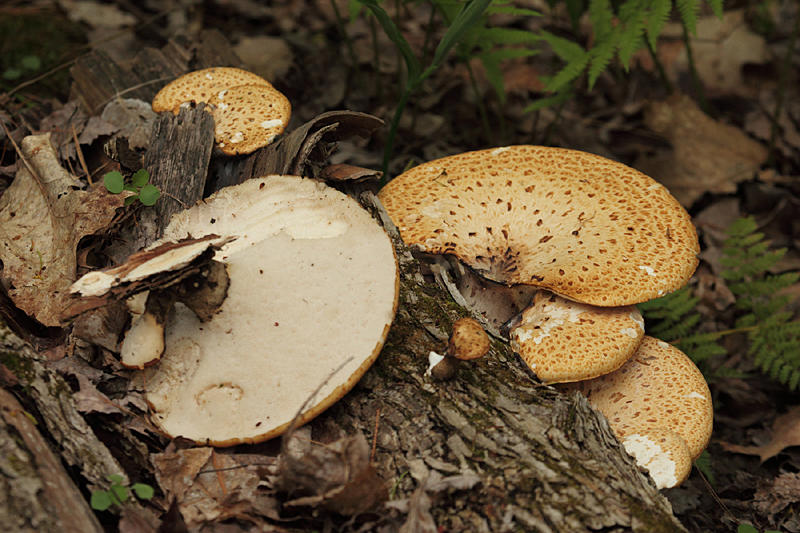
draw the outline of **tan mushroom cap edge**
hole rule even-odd
[[[638,350],[628,362],[614,372],[591,380],[559,386],[564,390],[577,390],[584,394],[592,405],[606,416],[611,428],[621,441],[633,434],[646,434],[651,431],[664,430],[672,431],[685,440],[692,459],[696,459],[707,445],[711,435],[713,423],[713,408],[709,388],[700,371],[683,352],[669,344],[646,335]]]
[[[361,206],[349,197],[317,181],[293,176],[268,176],[223,189],[197,205],[174,216],[161,239],[172,240],[211,233],[237,237],[218,250],[214,260],[225,262],[230,280],[227,298],[211,320],[201,323],[191,310],[177,303],[165,327],[166,346],[161,361],[139,373],[155,424],[166,434],[216,446],[261,442],[284,433],[299,412],[300,425],[312,419],[347,393],[377,358],[390,328],[398,303],[399,279],[393,245],[385,232]]]
[[[509,333],[511,345],[540,380],[546,383],[559,383],[586,380],[610,373],[623,365],[637,350],[644,336],[644,323],[640,313],[635,306],[604,308],[573,302],[541,289],[534,297],[532,304],[523,311],[521,323]]]
[[[574,150],[522,145],[469,152],[424,163],[395,177],[378,194],[405,242],[429,253],[454,255],[487,278],[509,285],[525,283],[541,287],[575,301],[601,306],[623,306],[650,300],[682,287],[696,270],[699,247],[696,232],[688,214],[663,186],[647,176],[623,164],[599,156]]]
[[[152,102],[152,109],[156,112],[162,112],[169,111],[177,114],[180,105],[186,102],[206,102],[223,90],[242,85],[259,85],[273,87],[268,81],[253,73],[241,69],[230,67],[214,67],[187,73],[167,84],[156,94]]]
[[[271,86],[255,85],[241,85],[219,91],[207,102],[215,107],[212,112],[215,124],[215,139],[220,150],[227,155],[247,154],[271,143],[276,136],[283,132],[289,121],[291,114],[291,104],[285,96]]]

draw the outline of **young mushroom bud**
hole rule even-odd
[[[427,373],[437,380],[445,380],[450,379],[454,376],[458,366],[458,360],[472,360],[483,356],[489,351],[490,343],[488,336],[479,323],[471,318],[462,318],[455,322],[449,339],[448,347],[444,357],[432,351],[429,356],[430,365]]]

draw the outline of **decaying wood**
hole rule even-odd
[[[0,470],[3,474],[0,478],[0,521],[5,531],[26,532],[48,531],[103,532],[101,526],[82,495],[67,474],[56,455],[50,450],[49,445],[39,432],[34,421],[13,395],[0,388]]]

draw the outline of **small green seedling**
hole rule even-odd
[[[140,169],[131,176],[130,182],[126,182],[122,174],[118,171],[109,172],[104,175],[103,182],[107,190],[113,194],[120,194],[124,189],[135,193],[136,194],[125,199],[125,206],[130,205],[138,199],[144,206],[150,206],[154,205],[160,196],[160,190],[156,187],[149,183],[150,175],[146,169]]]
[[[35,55],[27,55],[22,58],[17,66],[9,68],[2,72],[2,78],[10,81],[19,79],[26,73],[24,72],[32,73],[40,70],[42,63],[40,58]]]
[[[124,480],[122,476],[116,474],[108,476],[108,480],[112,482],[108,490],[96,490],[92,492],[90,502],[92,509],[99,511],[104,511],[108,509],[113,505],[122,506],[129,499],[131,492],[140,500],[150,500],[154,494],[154,490],[151,486],[141,483],[135,483],[129,487],[122,485]]]
[[[758,529],[751,525],[746,523],[739,524],[737,529],[737,533],[759,533]],[[775,530],[765,530],[764,533],[780,533],[779,531]]]

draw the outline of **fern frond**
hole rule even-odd
[[[669,18],[672,8],[672,0],[652,0],[649,11],[647,15],[646,28],[646,37],[652,50],[656,50],[657,44],[657,39]]]
[[[699,0],[676,0],[676,6],[681,18],[682,22],[686,28],[689,34],[694,35],[696,34],[696,28],[699,9]]]
[[[617,49],[618,42],[615,34],[608,34],[602,42],[596,44],[590,51],[590,64],[588,72],[588,85],[591,90],[597,79],[606,69],[613,58]]]
[[[588,15],[594,31],[596,41],[601,41],[613,31],[613,24],[612,24],[614,12],[609,0],[591,0],[588,10]]]
[[[708,0],[709,5],[710,5],[713,12],[716,17],[722,19],[723,15],[723,0]]]

